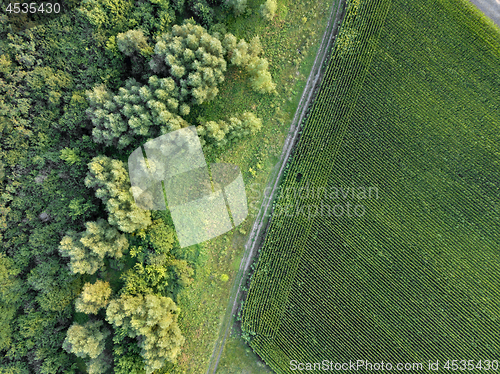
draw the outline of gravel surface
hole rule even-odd
[[[471,2],[472,3],[476,5],[485,15],[495,22],[496,25],[500,26],[500,0],[470,0]]]

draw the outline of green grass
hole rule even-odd
[[[226,374],[259,373],[257,374],[274,373],[252,350],[239,336],[238,331],[233,331],[230,337],[226,340],[223,354],[217,369],[217,374]]]
[[[379,198],[363,199],[350,196],[296,199],[286,194],[275,205],[279,208],[298,201],[305,211],[273,218],[250,288],[243,315],[244,329],[253,336],[251,347],[278,373],[290,372],[290,360],[317,362],[326,359],[341,362],[360,359],[373,361],[414,362],[494,359],[500,356],[500,279],[500,130],[500,31],[467,3],[460,0],[375,1],[367,0],[348,12],[337,41],[338,46],[329,67],[283,186],[319,188],[378,187]],[[331,205],[363,205],[366,213],[358,217],[321,215],[307,219],[308,208],[314,210],[321,203]]]
[[[239,38],[244,37],[247,41],[258,34],[264,49],[263,57],[268,58],[273,81],[277,83],[278,96],[256,94],[251,88],[246,73],[233,67],[228,69],[225,82],[219,88],[219,94],[213,102],[202,105],[197,114],[209,120],[224,118],[227,114],[253,110],[263,119],[263,128],[256,136],[244,140],[228,149],[213,155],[207,155],[207,162],[226,162],[238,165],[242,172],[248,196],[249,216],[242,225],[247,234],[241,234],[237,229],[200,245],[200,250],[206,260],[197,270],[194,283],[179,293],[177,303],[183,309],[178,323],[186,340],[179,358],[176,373],[202,373],[206,371],[227,305],[231,287],[237,272],[246,241],[262,198],[262,192],[274,166],[278,160],[307,76],[312,66],[319,42],[326,25],[327,16],[332,0],[293,2],[289,0],[278,2],[281,7],[285,6],[289,9],[285,17],[280,12],[271,23],[263,20],[257,12],[262,1],[248,1],[252,14],[232,19],[227,30]],[[236,354],[221,358],[226,367],[247,367],[251,373],[259,373],[262,369],[253,353],[244,357]],[[245,343],[235,334],[231,339],[228,352],[240,352]],[[229,281],[223,282],[219,279],[222,274],[229,275]],[[308,19],[305,24],[300,21],[305,15]],[[301,48],[301,55],[296,52],[297,48]],[[253,359],[256,364],[249,364]]]

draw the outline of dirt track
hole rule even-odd
[[[284,144],[280,159],[273,170],[267,187],[272,191],[263,201],[248,238],[238,272],[232,287],[228,305],[214,349],[207,372],[207,374],[215,374],[224,345],[233,321],[233,316],[238,308],[240,290],[247,277],[249,268],[265,234],[267,226],[266,219],[272,212],[272,206],[279,184],[282,175],[288,160],[293,151],[294,147],[299,136],[300,125],[306,115],[308,107],[312,101],[322,79],[322,69],[334,40],[343,12],[344,0],[336,0],[332,5],[329,20],[312,68],[290,127],[290,130]]]

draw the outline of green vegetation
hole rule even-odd
[[[262,0],[248,1],[253,13],[249,16],[245,15],[237,18],[227,26],[227,31],[240,38],[250,41],[258,34],[264,50],[263,54],[269,61],[269,67],[279,95],[262,95],[254,91],[248,82],[245,70],[234,66],[228,68],[225,84],[221,85],[217,99],[202,108],[201,116],[208,120],[217,119],[221,113],[240,113],[248,108],[254,110],[263,123],[262,129],[257,136],[246,139],[220,154],[216,152],[214,160],[237,164],[242,170],[248,196],[250,216],[242,225],[243,230],[235,230],[204,244],[200,249],[200,257],[206,258],[203,267],[197,269],[194,281],[189,289],[181,290],[177,302],[183,311],[179,318],[179,324],[186,340],[178,360],[178,370],[187,372],[205,372],[213,350],[213,343],[217,339],[229,296],[230,287],[234,281],[240,262],[246,235],[250,230],[259,205],[262,199],[262,191],[281,152],[284,140],[299,101],[306,77],[309,73],[316,54],[318,42],[324,31],[328,15],[325,9],[330,9],[332,1],[281,2],[275,18],[271,23],[262,18],[258,12]],[[229,343],[238,347],[227,349],[220,361],[227,373],[242,373],[237,368],[243,368],[253,373],[260,373],[266,369],[252,362],[256,355],[247,354],[242,340],[236,335]],[[230,275],[229,281],[225,283],[219,280],[222,274]],[[309,19],[305,24],[300,20],[305,16]],[[244,356],[232,353],[245,352]],[[286,7],[287,13],[281,11]]]
[[[130,152],[147,138],[194,123],[203,135],[204,151],[210,159],[238,144],[240,140],[261,130],[264,123],[251,109],[224,111],[224,116],[204,116],[202,104],[215,98],[222,84],[231,50],[223,49],[221,40],[226,34],[222,22],[211,33],[188,18],[192,15],[212,26],[207,17],[220,3],[211,0],[211,8],[204,7],[205,2],[109,0],[84,0],[76,6],[42,24],[33,22],[17,28],[23,18],[0,15],[0,313],[0,371],[7,373],[153,373],[165,373],[176,369],[175,363],[185,341],[178,319],[182,315],[177,304],[179,292],[190,288],[205,259],[202,246],[179,249],[169,212],[143,211],[134,202],[125,162]],[[262,62],[249,68],[249,75],[267,81],[255,85],[256,89],[274,85],[260,49],[252,53],[253,61]],[[224,10],[219,8],[217,19],[224,20]],[[154,62],[165,67],[153,72]]]
[[[128,249],[128,241],[125,235],[119,233],[119,231],[112,227],[103,219],[100,219],[96,222],[85,222],[87,230],[81,233],[77,233],[71,230],[67,232],[60,242],[59,251],[62,257],[70,257],[69,269],[75,274],[93,274],[98,270],[104,267],[104,259],[106,255],[117,258],[122,257],[122,251]]]
[[[97,314],[99,310],[107,306],[112,292],[109,282],[105,282],[101,280],[97,280],[94,284],[89,283],[85,283],[85,284],[79,297],[75,301],[75,309],[77,312],[89,314]]]
[[[143,229],[151,225],[151,215],[150,211],[140,209],[135,202],[131,192],[130,181],[127,170],[124,163],[119,160],[115,160],[105,156],[101,155],[93,158],[88,165],[89,171],[84,181],[86,187],[95,189],[95,195],[103,201],[109,214],[108,221],[111,225],[116,226],[122,231],[128,233]]]
[[[177,356],[184,341],[177,323],[179,309],[171,298],[152,295],[139,296],[123,295],[118,299],[112,300],[106,310],[106,320],[115,327],[117,333],[116,337],[128,336],[132,338],[139,337],[141,353],[145,363],[145,372],[149,374],[160,368],[164,365],[165,360],[172,362]]]
[[[260,10],[261,16],[268,20],[271,20],[275,15],[277,8],[277,4],[276,0],[267,0],[261,5]]]
[[[357,0],[349,2],[332,58],[283,183],[282,194],[275,204],[275,212],[250,287],[242,314],[243,330],[252,348],[278,373],[289,372],[292,358],[300,362],[318,362],[330,356],[340,363],[352,360],[407,362],[445,361],[460,356],[476,360],[495,359],[500,351],[499,325],[500,301],[499,263],[500,226],[496,207],[499,201],[500,110],[497,99],[500,95],[500,31],[463,0],[415,1],[390,0],[384,1]],[[363,214],[347,213],[346,204],[363,206]],[[363,194],[370,187],[378,189],[378,198],[369,198]],[[308,189],[314,193],[293,194]]]
[[[100,321],[96,321],[94,322],[88,322],[83,325],[75,323],[68,329],[66,338],[63,344],[63,348],[67,351],[75,354],[77,357],[90,359],[88,365],[88,373],[104,373],[110,366],[109,360],[104,351],[105,347],[105,339],[110,335],[110,331],[102,328],[104,322]]]

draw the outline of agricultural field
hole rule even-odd
[[[244,334],[255,352],[277,373],[293,372],[289,361],[306,362],[364,360],[372,362],[422,362],[426,372],[428,360],[445,365],[446,360],[474,360],[474,366],[496,359],[500,356],[500,279],[500,220],[499,215],[500,193],[500,30],[468,2],[460,0],[420,0],[409,2],[401,0],[358,0],[349,2],[331,61],[282,184],[281,194],[275,203],[274,213],[243,308],[242,323]]]

